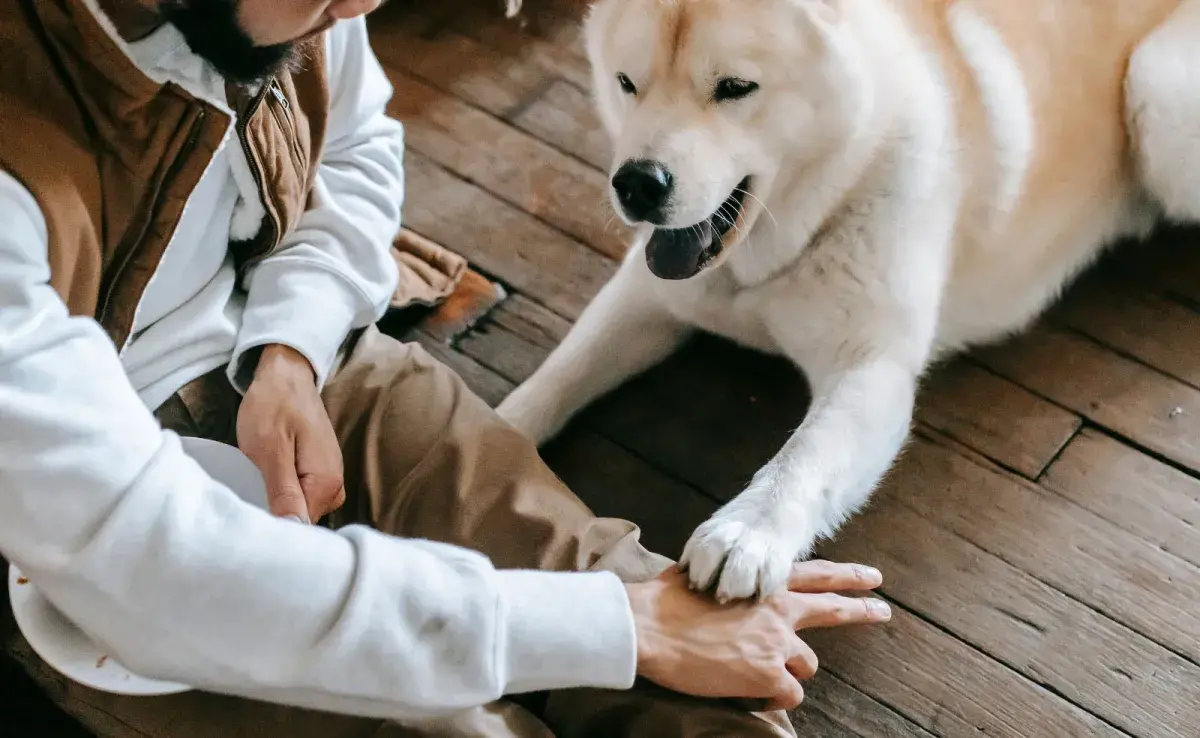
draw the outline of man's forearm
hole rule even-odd
[[[268,698],[290,704],[395,718],[416,717],[488,702],[507,690],[587,684],[604,687],[624,686],[633,679],[633,636],[624,591],[612,575],[498,572],[480,555],[452,546],[393,538],[359,527],[336,532],[281,520],[246,504],[208,476],[156,422],[128,382],[113,344],[93,320],[71,316],[49,284],[46,226],[33,198],[11,177],[0,177],[0,396],[0,554],[21,567],[40,591],[118,659],[136,671],[221,692]],[[545,653],[543,636],[564,647]]]
[[[327,139],[316,176],[316,206],[306,212],[279,251],[256,264],[247,276],[248,296],[230,375],[243,392],[254,370],[247,360],[254,349],[273,342],[290,346],[310,360],[321,387],[332,369],[338,350],[350,330],[368,325],[382,316],[395,290],[399,273],[389,249],[399,228],[404,191],[403,128],[385,114],[392,87],[371,51],[364,20],[341,23],[330,34],[327,58],[331,92]]]

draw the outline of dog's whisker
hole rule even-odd
[[[732,215],[727,212],[728,204],[722,204],[716,214],[720,216],[725,222],[729,224],[731,229],[736,233],[739,239],[744,238],[744,233],[738,222],[738,217],[739,213],[735,210]]]
[[[618,218],[618,214],[608,198],[602,197],[597,204],[596,207],[601,210],[607,210],[608,216],[605,220],[604,225],[602,229],[601,236],[607,236],[608,232],[614,221]]]
[[[759,197],[744,189],[738,188],[735,191],[753,199],[760,204],[763,210],[771,220],[776,228],[778,228],[778,222],[773,214],[763,201]]]

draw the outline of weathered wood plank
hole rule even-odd
[[[1195,338],[1200,335],[1200,313],[1177,301],[1152,292],[1143,286],[1100,271],[1074,288],[1053,313],[1053,319],[1074,329],[1119,352],[1137,359],[1194,387],[1200,387],[1200,355]]]
[[[856,736],[888,738],[933,738],[930,733],[898,713],[881,707],[879,703],[829,671],[819,671],[814,679],[804,684],[806,702],[792,714],[792,720],[801,738],[813,736]]]
[[[860,734],[855,732],[832,719],[823,712],[814,708],[807,702],[788,715],[798,734],[810,738],[861,738]]]
[[[525,7],[518,19],[504,19],[500,13],[490,17],[465,14],[454,18],[450,24],[454,30],[476,39],[509,56],[528,58],[547,68],[554,69],[558,75],[582,89],[587,89],[590,84],[591,71],[583,50],[580,33],[580,19],[586,6],[580,3],[541,3],[533,0],[535,7]]]
[[[466,36],[452,32],[444,32],[432,40],[409,33],[405,29],[386,26],[372,33],[378,56],[390,74],[404,73],[505,120],[545,142],[603,171],[610,169],[611,146],[599,120],[588,91],[556,76],[555,70],[526,57],[507,55]]]
[[[979,359],[993,371],[1065,407],[1122,436],[1192,469],[1200,469],[1200,390],[1117,354],[1069,330],[1042,324],[1014,341],[980,352]]]
[[[1079,428],[1082,422],[1079,417],[1040,398],[1012,383],[965,360],[959,360],[937,370],[927,381],[918,397],[916,418],[920,421],[950,436],[1001,464],[1031,479],[1036,478]]]
[[[458,348],[516,384],[528,378],[545,359],[554,346],[565,337],[571,322],[519,294],[506,300],[476,329],[461,337]]]
[[[388,111],[405,123],[408,147],[514,206],[550,224],[616,260],[624,254],[627,232],[620,221],[612,218],[603,174],[500,120],[399,71],[390,75],[396,92]]]
[[[548,352],[565,337],[571,326],[571,322],[521,295],[516,295],[511,299],[505,301],[492,316],[491,322],[539,347],[544,352]]]
[[[1091,738],[1124,734],[953,637],[904,610],[894,608],[893,620],[882,628],[849,628],[826,631],[810,631],[805,634],[822,659],[822,665],[865,693],[899,711],[925,729],[937,735],[952,736],[984,735],[1017,738],[1043,736]]]
[[[1057,493],[1115,525],[1195,565],[1200,567],[1200,480],[1154,459],[1094,430],[1088,429],[1075,438],[1040,480],[1042,486]]]
[[[893,483],[904,487],[885,497],[820,550],[825,558],[870,561],[887,574],[883,592],[1034,681],[1050,687],[1074,703],[1135,735],[1187,738],[1200,734],[1200,688],[1200,668],[943,528],[906,506],[910,478],[901,473]],[[924,478],[926,484],[958,484],[959,480]]]
[[[1200,569],[1063,498],[997,468],[991,468],[925,438],[918,438],[899,462],[878,495],[883,498],[896,497],[928,519],[1107,616],[1195,662],[1200,662],[1200,615],[1193,604],[1200,601]]]
[[[476,186],[464,181],[417,152],[410,151],[406,157],[407,197],[404,212],[407,227],[466,257],[478,269],[509,287],[521,291],[562,315],[576,316],[615,270],[615,264],[591,249]]]
[[[499,116],[519,110],[537,97],[556,78],[551,70],[522,58],[508,56],[463,35],[450,32],[438,34],[432,38],[414,33],[402,26],[390,24],[371,25],[372,46],[381,63],[391,75],[400,71],[418,78],[475,106]]]
[[[564,81],[555,81],[538,98],[511,118],[514,124],[562,150],[572,153],[601,171],[608,172],[612,165],[611,143],[600,122],[589,94]]]

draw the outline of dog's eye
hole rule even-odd
[[[745,98],[757,90],[759,85],[754,82],[731,77],[719,79],[714,89],[713,98],[715,102],[720,102]]]
[[[623,73],[618,73],[616,76],[618,82],[621,88],[626,94],[633,95],[637,95],[637,88],[627,75]]]

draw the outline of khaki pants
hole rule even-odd
[[[596,518],[543,463],[532,444],[504,423],[451,372],[414,345],[402,344],[371,329],[361,334],[349,348],[344,363],[325,389],[324,400],[343,448],[347,502],[327,523],[334,527],[361,521],[398,536],[426,538],[470,547],[489,556],[497,567],[561,570],[607,569],[629,582],[653,577],[670,563],[638,544],[639,530],[627,521]],[[403,726],[378,721],[308,711],[200,692],[153,698],[132,698],[97,692],[67,680],[38,659],[18,635],[10,649],[54,700],[99,736],[171,738],[381,738],[397,736],[582,737],[690,738],[697,736],[795,736],[784,713],[755,714],[723,701],[698,700],[640,683],[629,691],[578,689],[502,700],[432,724]],[[157,413],[165,426],[182,434],[234,443],[238,395],[217,371],[185,387]]]

